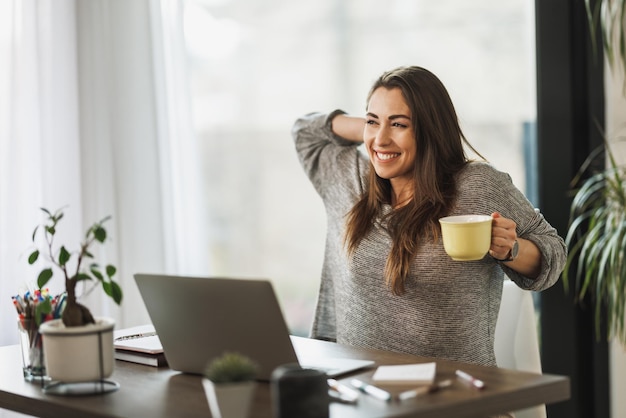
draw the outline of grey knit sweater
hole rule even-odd
[[[501,300],[504,272],[521,288],[538,291],[548,288],[557,281],[565,263],[566,246],[555,230],[512,183],[509,176],[482,162],[472,162],[461,172],[457,180],[458,194],[456,206],[450,215],[471,213],[490,214],[496,211],[516,222],[518,236],[534,242],[542,253],[541,275],[535,280],[522,276],[488,256],[479,261],[463,262],[453,261],[444,251],[441,241],[422,244],[413,261],[410,276],[405,283],[406,292],[400,296],[394,295],[385,283],[383,271],[391,246],[390,237],[379,220],[351,257],[347,256],[343,242],[346,215],[363,192],[369,166],[367,159],[354,143],[333,135],[329,123],[340,110],[329,114],[309,114],[299,119],[292,130],[297,152],[306,173],[325,204],[327,219],[327,234],[323,269],[311,337],[333,340],[343,344],[495,366],[494,333]]]

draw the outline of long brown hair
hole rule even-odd
[[[413,173],[414,187],[412,200],[406,205],[391,211],[386,217],[387,228],[392,240],[392,247],[385,266],[384,279],[395,295],[402,295],[405,290],[404,283],[410,271],[411,262],[422,242],[428,240],[438,241],[440,231],[438,219],[450,213],[456,197],[456,174],[469,162],[463,147],[463,143],[479,155],[468,142],[461,130],[455,110],[446,88],[436,76],[424,68],[413,66],[398,68],[385,73],[373,84],[367,99],[368,104],[374,91],[380,87],[388,89],[399,88],[410,110],[417,150]],[[345,239],[349,253],[353,254],[372,227],[377,217],[381,216],[383,204],[391,204],[391,185],[389,180],[378,177],[370,161],[368,186],[360,199],[348,213]]]

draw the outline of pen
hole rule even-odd
[[[115,341],[121,341],[134,339],[152,336],[156,336],[158,334],[155,332],[149,332],[145,333],[141,333],[124,336],[119,337],[114,340]]]
[[[390,393],[379,388],[375,386],[368,384],[357,379],[351,379],[350,383],[353,386],[364,393],[365,393],[380,400],[387,401],[391,400],[391,395]]]
[[[477,389],[482,389],[485,387],[485,383],[481,380],[475,378],[469,374],[460,370],[456,370],[455,374],[459,378],[472,386]]]
[[[329,387],[335,391],[340,395],[339,399],[346,402],[353,403],[357,401],[359,397],[359,392],[348,386],[338,382],[334,379],[327,379]]]
[[[405,400],[420,396],[425,394],[432,393],[436,392],[447,387],[451,386],[453,380],[447,379],[437,383],[402,392],[398,396],[399,400]]]

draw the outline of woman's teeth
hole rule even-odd
[[[377,157],[382,160],[388,160],[396,157],[399,156],[399,153],[377,153]]]

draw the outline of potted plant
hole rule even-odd
[[[605,144],[592,152],[580,168],[579,173],[572,183],[577,186],[575,195],[570,208],[570,222],[565,242],[571,247],[563,275],[565,290],[569,288],[570,281],[575,281],[575,296],[578,302],[589,296],[594,305],[596,336],[600,337],[603,327],[602,316],[606,313],[606,334],[609,339],[616,337],[621,344],[626,346],[625,310],[626,303],[626,167],[618,163],[607,139]],[[612,70],[626,72],[626,30],[624,26],[624,17],[626,13],[626,2],[617,2],[610,0],[585,1],[593,46],[596,45],[595,36],[599,32],[604,52]],[[600,159],[605,167],[592,171],[589,177],[581,181],[582,175],[590,171],[591,164]],[[570,268],[575,264],[576,268],[575,278],[570,278]],[[626,83],[622,94],[626,97]]]
[[[102,270],[94,260],[91,250],[93,245],[97,243],[103,244],[107,238],[107,232],[103,225],[110,218],[107,217],[89,227],[77,250],[71,252],[65,245],[55,246],[55,238],[59,222],[63,219],[64,215],[61,209],[53,213],[42,207],[47,222],[36,227],[31,237],[36,248],[28,256],[28,263],[32,265],[45,259],[45,266],[38,275],[37,284],[40,290],[44,288],[57,272],[64,283],[65,289],[63,310],[60,319],[54,319],[41,324],[39,331],[43,337],[43,349],[47,375],[53,380],[67,383],[102,380],[112,374],[113,364],[113,335],[114,321],[110,318],[94,318],[89,309],[78,302],[77,287],[78,283],[94,282],[95,286],[101,285],[105,293],[120,305],[122,298],[122,289],[112,278],[116,272],[115,266],[109,264]],[[43,303],[39,308],[42,314],[50,313],[52,305]],[[88,259],[93,261],[85,268]]]
[[[244,418],[248,416],[256,385],[255,379],[258,372],[258,365],[247,356],[233,352],[227,352],[210,361],[205,369],[202,381],[212,415],[216,418]]]

